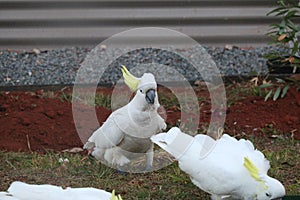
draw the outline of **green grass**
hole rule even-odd
[[[121,174],[110,168],[104,165],[100,162],[91,157],[84,155],[67,153],[49,152],[45,154],[31,153],[0,152],[0,176],[2,181],[0,183],[0,191],[6,190],[12,181],[19,180],[29,183],[40,184],[53,184],[65,187],[69,186],[74,187],[94,187],[104,189],[108,191],[116,190],[116,192],[122,195],[123,199],[187,199],[193,195],[202,199],[206,199],[207,195],[192,184],[189,180],[188,176],[179,170],[176,162],[169,166],[158,171],[141,174]],[[58,158],[66,158],[70,161],[67,163],[60,163]]]
[[[279,135],[276,139],[272,139],[268,140],[264,138],[260,140],[257,144],[257,148],[262,147],[267,145],[269,147],[263,149],[263,152],[270,161],[271,167],[268,175],[275,177],[284,183],[288,194],[300,194],[300,162],[299,158],[300,152],[300,142],[286,136]]]
[[[0,186],[0,190],[6,190],[12,181],[19,180],[29,183],[42,184],[48,183],[65,187],[69,186],[74,187],[94,187],[104,189],[108,191],[115,189],[117,193],[122,195],[123,199],[209,199],[209,196],[192,184],[188,176],[179,169],[176,162],[158,171],[141,174],[129,174],[125,175],[117,172],[91,157],[81,154],[54,152],[50,151],[44,154],[40,154],[35,152],[31,153],[0,152],[0,175],[1,179]],[[275,139],[261,138],[249,136],[249,139],[253,141],[256,147],[264,153],[271,163],[270,175],[280,180],[285,186],[288,194],[300,194],[300,179],[299,175],[300,167],[299,159],[300,151],[300,142],[287,137],[281,136]],[[66,158],[70,161],[66,163],[60,163],[59,158]]]
[[[159,101],[161,105],[162,105],[167,109],[181,110],[180,109],[180,104],[176,96],[172,94],[160,93],[158,93],[159,97]]]
[[[94,94],[90,92],[82,93],[78,94],[68,93],[62,92],[59,97],[62,101],[65,101],[72,102],[72,98],[76,98],[75,99],[83,104],[91,106],[101,106],[108,109],[111,109],[111,95],[106,95],[102,93],[98,93]]]
[[[230,84],[226,86],[226,92],[227,104],[229,107],[238,101],[250,96],[259,96],[261,95],[256,92],[256,87],[255,87],[250,83],[233,83],[235,84]]]

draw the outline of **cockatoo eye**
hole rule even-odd
[[[268,193],[264,194],[268,197],[271,197],[271,194]]]
[[[143,93],[143,91],[144,90],[140,89],[140,92]]]

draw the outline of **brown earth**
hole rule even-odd
[[[0,132],[1,136],[0,145],[0,150],[9,151],[34,151],[43,152],[47,149],[60,151],[74,147],[82,147],[82,142],[78,135],[74,124],[72,112],[72,106],[70,102],[60,99],[61,91],[48,93],[40,90],[35,92],[6,92],[2,91],[0,94]],[[227,109],[227,113],[225,126],[225,130],[228,134],[241,136],[253,134],[259,136],[275,138],[277,136],[283,134],[294,138],[300,141],[300,93],[294,88],[290,88],[285,98],[279,99],[276,101],[269,100],[266,103],[262,97],[245,97],[241,100],[236,101],[232,106]],[[209,123],[211,115],[209,102],[207,99],[200,102],[200,127],[205,127]],[[180,109],[175,106],[165,106],[166,111],[165,113],[168,124],[174,125],[180,118]],[[100,125],[108,117],[111,111],[103,107],[96,107],[97,116]],[[87,117],[82,123],[87,127],[87,135],[91,134],[96,128]],[[195,88],[196,94],[200,97],[210,97],[206,91]],[[107,94],[112,92],[112,88],[99,88],[98,92]],[[83,116],[88,107],[82,105]],[[167,93],[167,90],[160,89],[161,92]]]

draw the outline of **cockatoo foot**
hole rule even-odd
[[[224,130],[225,129],[220,127],[218,130],[217,135],[217,139],[220,139],[222,137]]]
[[[119,148],[120,147],[113,147],[115,148],[108,149],[105,151],[104,158],[105,160],[113,165],[122,166],[120,167],[124,166],[124,165],[129,163],[130,161],[127,157],[123,155]]]
[[[104,152],[105,150],[104,149],[94,148],[94,149],[91,154],[97,159],[100,160],[104,159],[103,158]]]
[[[95,143],[93,142],[88,141],[84,144],[83,149],[91,150],[92,151],[95,147]]]
[[[144,173],[152,171],[152,165],[146,165],[146,166],[143,171]]]
[[[221,196],[219,195],[211,195],[211,199],[214,200],[233,200],[230,195]]]
[[[91,156],[91,155],[93,151],[89,149],[87,151],[87,155],[90,156]]]
[[[211,200],[222,200],[222,196],[216,195],[211,195]]]
[[[129,159],[124,156],[117,156],[115,157],[117,158],[113,159],[113,163],[111,164],[116,164],[120,166],[124,166],[124,165],[129,163],[131,161]]]
[[[161,131],[166,129],[167,128],[167,124],[163,121],[161,122],[163,122],[160,128],[161,130]]]
[[[116,173],[120,175],[127,176],[129,173],[125,171],[119,167],[118,168],[117,166]]]

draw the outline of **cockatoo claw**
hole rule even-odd
[[[118,168],[117,170],[116,168],[116,173],[120,175],[127,176],[129,173],[125,171],[121,170],[123,169]]]

